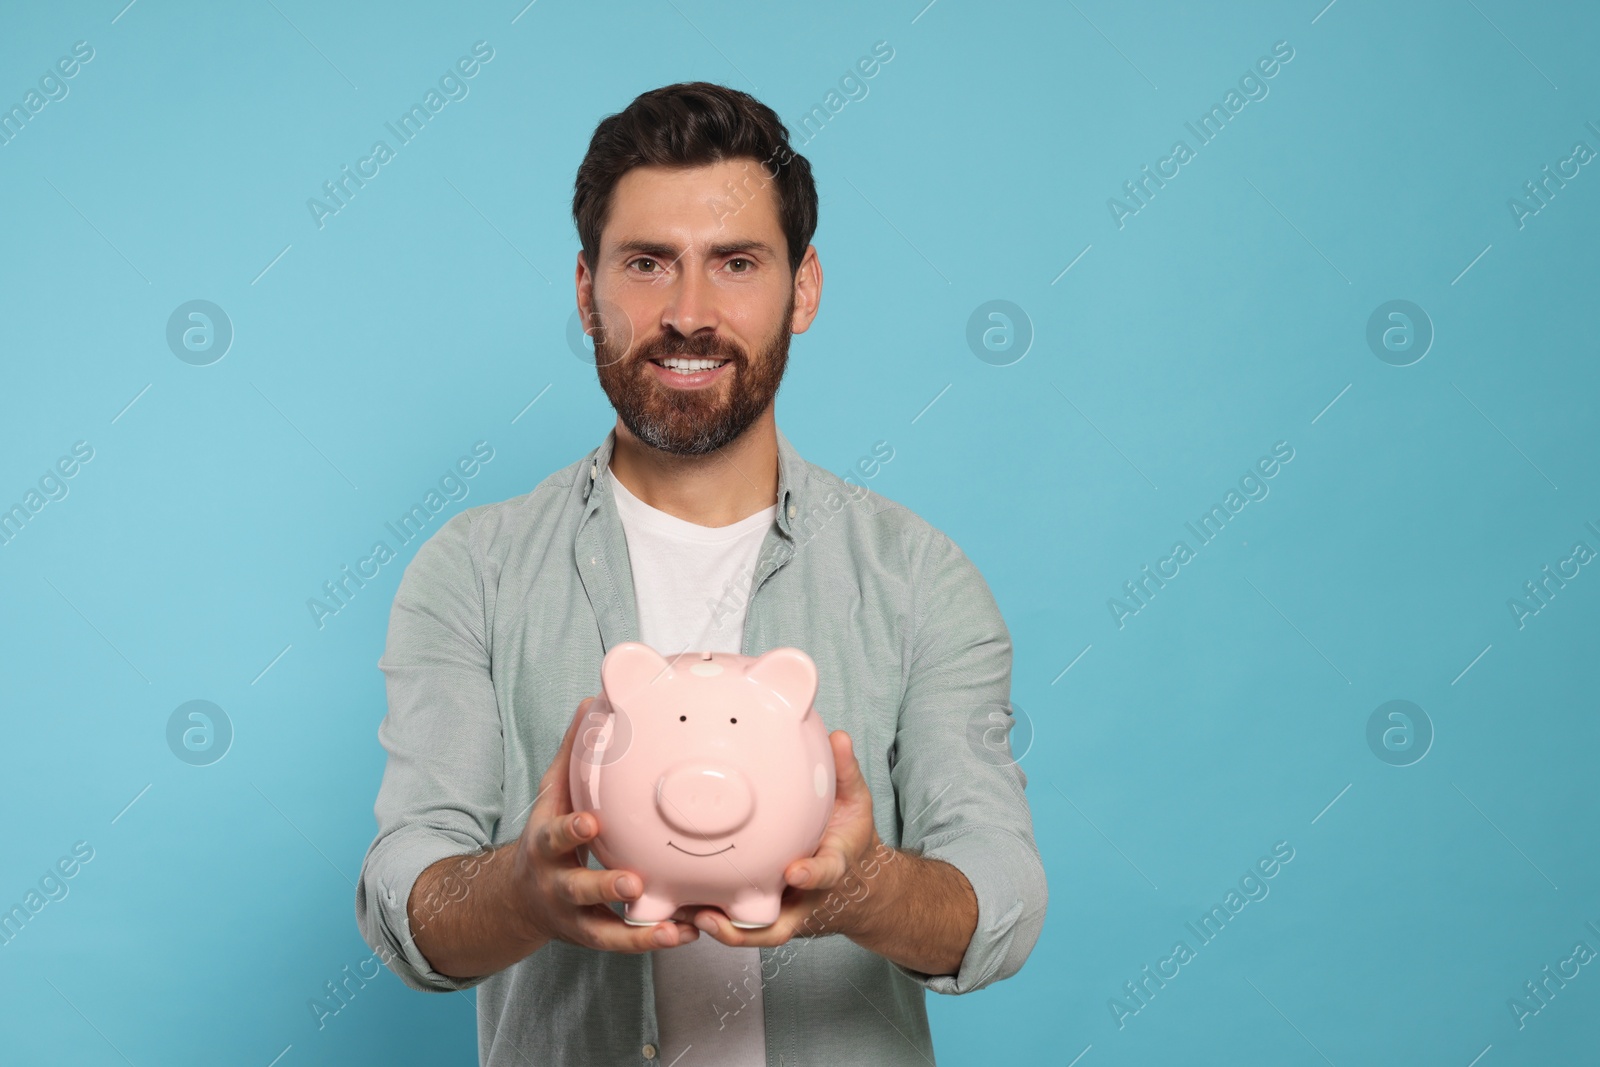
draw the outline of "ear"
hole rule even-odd
[[[814,663],[808,655],[797,648],[781,647],[769,651],[747,667],[746,678],[770,690],[799,718],[811,707],[817,691],[818,679]]]
[[[639,642],[624,642],[613,647],[605,656],[602,665],[602,684],[607,695],[614,700],[624,702],[642,692],[646,687],[670,674],[672,669],[667,660],[649,646]]]

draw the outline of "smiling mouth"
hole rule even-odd
[[[717,855],[735,848],[732,844],[722,849],[707,853],[696,853],[685,850],[669,841],[668,846],[676,849],[685,854],[702,858]]]
[[[700,357],[668,356],[649,360],[656,365],[685,372],[692,372],[709,369],[713,369],[731,361],[724,357]]]

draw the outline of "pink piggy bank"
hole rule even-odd
[[[589,846],[605,867],[631,869],[643,879],[643,894],[626,905],[624,920],[640,926],[668,920],[681,905],[698,904],[720,907],[736,927],[769,927],[779,916],[786,866],[814,854],[831,815],[837,775],[827,731],[812,703],[818,687],[815,663],[802,651],[784,646],[757,657],[711,652],[685,653],[669,661],[645,644],[627,641],[610,649],[601,666],[602,693],[590,706],[569,765],[573,810],[597,812],[602,830]]]

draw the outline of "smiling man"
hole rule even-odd
[[[1026,777],[1009,755],[1010,635],[982,575],[951,540],[907,509],[804,460],[776,427],[774,405],[793,334],[806,332],[819,310],[823,275],[814,245],[818,200],[807,160],[793,153],[778,116],[745,93],[698,81],[650,91],[599,124],[577,174],[573,210],[581,245],[575,275],[577,305],[593,337],[598,378],[618,417],[600,446],[518,498],[463,510],[420,547],[397,590],[383,659],[390,709],[378,732],[389,757],[375,808],[379,830],[363,863],[355,904],[362,936],[408,986],[433,992],[478,988],[479,1052],[484,1065],[911,1065],[934,1061],[923,991],[963,994],[1016,973],[1044,922],[1046,887],[1024,791]],[[790,864],[779,921],[761,929],[735,927],[719,909],[692,905],[649,927],[626,924],[614,906],[641,894],[636,872],[602,870],[586,845],[601,831],[595,813],[574,813],[566,773],[607,649],[640,640],[665,655],[800,647],[817,663],[816,709],[830,730],[839,788],[818,850]]]

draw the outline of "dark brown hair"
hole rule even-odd
[[[691,168],[738,158],[752,158],[762,166],[762,177],[775,183],[781,227],[786,235],[791,275],[797,270],[817,226],[818,204],[810,163],[790,148],[787,129],[773,110],[744,92],[708,82],[684,82],[641,93],[622,112],[609,115],[599,123],[575,178],[573,215],[586,260],[592,270],[597,268],[600,240],[616,184],[628,170],[641,166]]]

